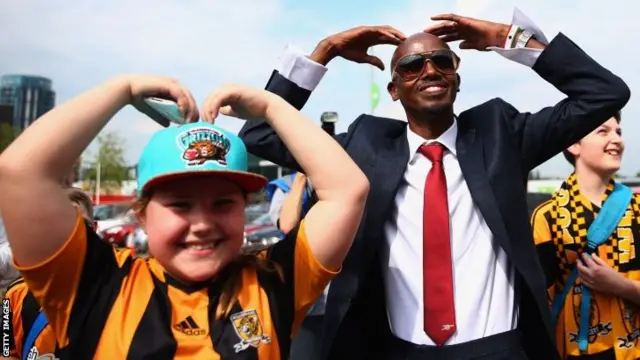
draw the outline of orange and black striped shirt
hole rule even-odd
[[[628,300],[604,292],[592,291],[592,297],[590,322],[588,332],[588,347],[586,352],[581,352],[578,347],[578,334],[582,284],[578,276],[576,284],[569,292],[556,323],[556,338],[559,351],[564,359],[635,360],[640,358],[640,306]],[[581,194],[574,184],[569,190],[562,188],[555,193],[553,198],[539,205],[533,212],[532,219],[533,236],[541,264],[544,270],[548,289],[548,298],[551,306],[555,294],[561,292],[570,273],[587,243],[587,230],[601,209]],[[597,248],[597,255],[604,260],[622,276],[636,281],[640,281],[640,257],[637,257],[640,235],[640,195],[634,194],[633,199],[626,213],[609,239]],[[606,197],[613,190],[612,182],[607,190]]]
[[[4,297],[9,303],[12,330],[13,336],[10,342],[10,356],[17,358],[22,358],[24,342],[40,311],[40,307],[32,293],[30,293],[26,284],[22,278],[19,278],[8,287]],[[43,356],[49,354],[54,354],[56,347],[56,338],[50,325],[46,325],[36,338],[29,353],[39,356]]]
[[[173,278],[153,259],[132,258],[130,252],[117,251],[103,241],[79,217],[75,229],[65,244],[49,259],[34,267],[19,268],[30,289],[44,309],[57,339],[56,357],[63,359],[221,359],[279,359],[287,357],[291,337],[299,326],[309,308],[320,295],[335,273],[324,268],[314,256],[305,237],[304,222],[284,239],[268,250],[267,257],[281,266],[284,279],[276,272],[248,269],[242,270],[242,288],[230,316],[224,320],[216,320],[215,315],[221,293],[221,285],[217,282],[196,286],[186,286]]]

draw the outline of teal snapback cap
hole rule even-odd
[[[247,150],[242,140],[236,135],[215,125],[205,122],[196,122],[162,129],[155,133],[144,149],[138,163],[138,173],[137,190],[139,195],[152,186],[164,181],[186,176],[213,176],[224,179],[237,184],[248,193],[255,192],[264,187],[268,181],[264,176],[248,172],[247,155]]]

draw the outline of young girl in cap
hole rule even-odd
[[[255,255],[239,255],[243,240],[244,216],[247,194],[261,189],[267,179],[247,171],[247,151],[238,137],[210,123],[200,122],[158,130],[144,149],[138,165],[138,198],[136,209],[149,239],[150,259],[133,259],[127,251],[118,252],[99,238],[70,204],[58,180],[71,169],[75,161],[114,114],[137,97],[156,96],[174,98],[188,121],[196,120],[199,114],[191,94],[174,79],[136,75],[116,78],[50,111],[23,132],[0,157],[0,202],[16,265],[44,310],[57,338],[57,359],[286,359],[290,338],[317,297],[339,269],[359,225],[368,190],[368,180],[336,142],[279,97],[264,91],[241,86],[226,86],[213,93],[206,102],[202,116],[211,123],[219,112],[248,120],[265,118],[278,133],[314,184],[319,200],[296,229],[266,252]]]

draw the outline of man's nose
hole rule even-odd
[[[425,66],[425,68],[423,72],[423,78],[433,77],[436,76],[440,76],[440,74],[436,68],[434,66],[431,61],[427,60]]]

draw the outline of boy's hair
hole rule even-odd
[[[69,200],[74,203],[81,205],[85,210],[88,216],[93,220],[94,214],[93,204],[91,199],[88,194],[81,189],[73,187],[68,187],[66,190]]]
[[[565,149],[564,151],[563,149],[563,155],[568,162],[573,166],[575,167],[575,157],[572,153],[567,150],[569,149]],[[613,116],[619,124],[621,121],[621,115],[620,111],[617,111]]]

